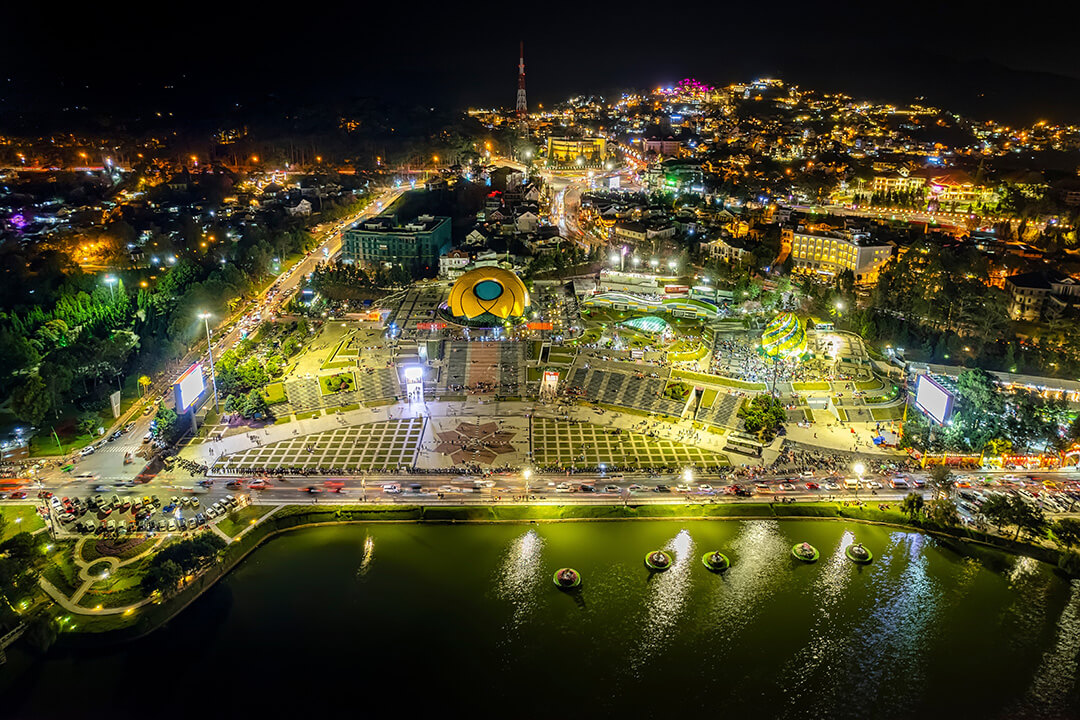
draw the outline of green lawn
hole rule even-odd
[[[311,412],[303,413],[298,413],[295,418],[298,420],[310,419],[322,416],[322,410],[316,410]]]
[[[217,523],[218,528],[223,532],[231,537],[235,537],[246,528],[250,526],[252,521],[257,519],[270,512],[271,508],[263,505],[248,505],[237,510],[227,513],[223,519]],[[232,518],[235,513],[236,521],[234,522]]]
[[[903,406],[894,406],[896,407],[878,408],[871,408],[871,415],[875,421],[884,421],[895,420],[901,418],[903,413]]]
[[[828,382],[820,381],[811,381],[809,382],[793,382],[792,386],[795,391],[826,391],[830,390],[830,385]]]
[[[48,563],[41,574],[60,591],[70,596],[81,586],[82,582],[78,577],[78,569],[74,562],[73,543],[59,543],[55,551],[50,554]]]
[[[879,380],[862,381],[856,381],[855,384],[856,389],[861,390],[871,390],[883,388],[884,384]]]
[[[709,408],[714,404],[715,400],[719,393],[719,391],[713,388],[704,389],[701,400],[700,405],[701,408]]]
[[[37,513],[36,505],[6,505],[0,508],[0,516],[5,520],[4,524],[2,540],[6,540],[21,532],[33,532],[45,526],[45,521]]]
[[[279,417],[274,420],[274,425],[282,425],[288,423],[292,421],[292,416],[282,416],[284,417]]]
[[[319,377],[320,389],[322,395],[331,395],[340,392],[346,392],[356,390],[358,386],[355,374],[351,373],[341,373],[333,375]],[[347,382],[339,389],[335,389],[337,385],[343,379]]]
[[[268,404],[274,404],[286,402],[287,399],[285,393],[283,383],[278,382],[267,384],[263,391],[263,395]]]
[[[716,375],[682,370],[672,370],[672,376],[686,379],[695,382],[706,383],[747,390],[758,391],[763,391],[767,389],[766,383],[760,382],[748,382]]]

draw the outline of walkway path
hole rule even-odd
[[[160,536],[154,543],[134,557],[124,560],[110,556],[103,556],[90,561],[84,560],[82,554],[83,545],[89,541],[96,541],[96,538],[82,538],[77,541],[73,551],[73,560],[78,569],[78,575],[82,582],[79,588],[69,598],[44,577],[39,578],[39,585],[58,603],[68,611],[86,614],[119,614],[150,602],[148,598],[131,605],[114,608],[86,608],[78,604],[87,591],[95,584],[116,573],[119,568],[135,563],[158,549],[165,538]],[[108,565],[108,569],[100,574],[91,574],[88,568],[104,564]]]

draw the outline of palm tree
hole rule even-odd
[[[909,517],[909,520],[914,521],[920,514],[924,506],[924,500],[921,494],[913,492],[906,495],[902,503],[901,511]]]

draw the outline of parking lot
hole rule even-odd
[[[47,502],[56,528],[60,532],[121,536],[139,533],[190,531],[207,524],[235,509],[248,504],[248,496],[228,495],[205,506],[197,495],[187,493],[166,498],[155,495],[124,495],[101,493],[85,496],[63,497],[44,492],[41,499]]]

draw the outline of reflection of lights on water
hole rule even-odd
[[[1019,556],[1014,559],[1013,564],[1009,571],[1007,578],[1011,585],[1023,580],[1028,576],[1034,575],[1039,570],[1039,562],[1033,558],[1024,556]]]
[[[1054,646],[1044,654],[1024,702],[1043,711],[1040,715],[1053,715],[1067,704],[1073,689],[1080,664],[1080,580],[1072,580],[1070,597],[1057,624]]]
[[[358,576],[364,576],[369,571],[374,558],[374,540],[372,536],[366,535],[363,545],[363,549],[360,566],[358,570]]]
[[[850,579],[857,570],[846,556],[846,549],[855,542],[854,533],[849,530],[844,532],[837,547],[820,565],[820,570],[813,583],[813,602],[815,610],[807,643],[792,656],[779,675],[786,678],[787,699],[790,707],[807,701],[806,694],[814,695],[819,689],[822,665],[843,656],[849,639],[846,633],[838,632],[837,623],[841,616],[842,603],[846,600]]]
[[[691,559],[694,552],[694,542],[689,532],[683,529],[663,547],[674,555],[674,561],[668,570],[651,576],[646,602],[645,617],[641,625],[640,640],[630,659],[630,666],[636,677],[647,659],[654,653],[667,645],[671,635],[685,609],[691,586],[693,565]]]
[[[495,585],[495,592],[498,597],[507,601],[513,606],[513,612],[510,624],[515,627],[520,625],[531,610],[535,608],[540,596],[540,582],[545,574],[542,561],[544,540],[533,528],[513,539],[506,549],[496,574]]]

